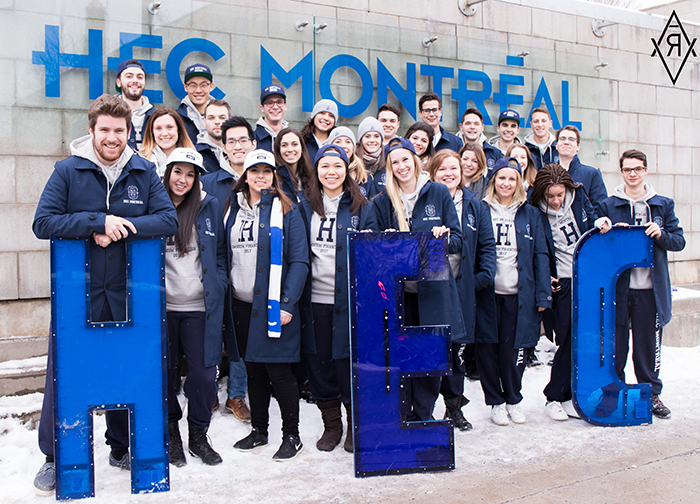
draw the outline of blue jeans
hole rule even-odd
[[[229,400],[237,397],[246,397],[247,375],[245,365],[242,360],[237,362],[229,362],[229,375],[227,381],[227,396]]]

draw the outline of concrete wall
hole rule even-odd
[[[623,150],[638,146],[650,156],[650,183],[662,194],[673,197],[688,243],[684,252],[671,254],[673,283],[699,282],[700,259],[700,206],[693,190],[700,183],[700,98],[696,91],[700,77],[698,58],[691,56],[674,87],[658,58],[652,58],[651,38],[660,35],[666,21],[660,17],[574,0],[491,0],[476,6],[476,15],[464,17],[453,0],[361,0],[337,1],[256,0],[204,1],[170,0],[155,17],[147,12],[148,0],[39,0],[31,2],[1,2],[0,59],[0,176],[4,183],[0,188],[0,312],[6,320],[0,327],[0,337],[47,333],[49,278],[48,242],[35,239],[30,228],[37,201],[55,161],[68,155],[68,143],[87,131],[88,71],[69,67],[61,70],[60,98],[45,97],[45,66],[32,64],[32,51],[44,51],[46,25],[59,25],[61,52],[86,55],[88,29],[103,30],[104,91],[114,92],[114,71],[106,71],[107,57],[119,56],[119,32],[161,35],[163,49],[135,49],[134,56],[159,61],[164,70],[172,47],[186,38],[200,37],[216,43],[227,54],[216,62],[201,53],[189,54],[180,65],[180,71],[197,59],[211,64],[217,83],[236,112],[254,121],[259,117],[260,45],[264,46],[287,71],[312,49],[317,59],[316,77],[327,58],[340,53],[351,54],[365,63],[376,80],[377,58],[381,59],[400,83],[406,84],[406,62],[454,67],[455,78],[444,80],[444,128],[457,130],[457,102],[450,99],[450,90],[457,87],[456,69],[467,68],[488,73],[497,92],[499,74],[515,70],[505,65],[505,56],[528,51],[523,68],[515,69],[525,77],[522,106],[513,105],[524,115],[529,111],[541,76],[548,80],[556,108],[561,112],[562,99],[557,86],[562,79],[570,81],[570,118],[584,122],[581,160],[600,168],[610,191],[620,182],[616,161]],[[352,103],[360,96],[360,83],[353,71],[339,70],[331,81],[334,94],[342,103]],[[298,82],[289,91],[289,119],[298,127],[309,114],[301,109],[302,88]],[[148,88],[163,90],[165,106],[178,105],[163,75],[148,77]],[[310,26],[300,33],[293,27],[296,20],[315,20],[329,26],[316,36]],[[590,30],[593,18],[616,22],[600,39]],[[416,82],[417,96],[430,90],[435,81],[419,75]],[[438,35],[438,41],[426,50],[419,41],[427,35]],[[497,117],[498,105],[490,100],[485,104],[492,118]],[[408,113],[402,114],[402,131],[414,121]],[[363,116],[376,112],[376,93]],[[700,30],[689,24],[685,29],[693,39]],[[344,124],[356,125],[362,116],[343,119]],[[597,62],[609,64],[596,70]]]

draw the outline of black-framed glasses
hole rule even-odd
[[[425,109],[421,109],[421,112],[425,114],[436,114],[442,109],[440,108],[423,108]]]
[[[207,90],[212,84],[211,82],[202,82],[200,83],[190,82],[186,84],[187,89],[191,91],[195,91],[197,89]]]
[[[287,101],[283,99],[280,99],[276,100],[268,100],[263,103],[263,105],[271,108],[275,106],[282,107],[286,102]]]
[[[226,144],[227,145],[234,146],[238,144],[243,148],[247,147],[251,142],[251,139],[247,137],[243,137],[238,139],[231,138],[227,139]]]
[[[627,175],[633,172],[636,174],[640,174],[646,170],[646,167],[642,166],[639,166],[631,168],[627,167],[625,168],[621,168],[622,173]]]

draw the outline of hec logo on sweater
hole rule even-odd
[[[134,185],[127,186],[127,193],[128,199],[124,199],[122,203],[131,204],[136,204],[143,205],[143,201],[138,199],[139,197],[139,191],[138,187]]]
[[[358,230],[359,228],[359,220],[360,222],[359,216],[355,215],[354,214],[351,218],[351,225],[353,229]]]
[[[440,220],[441,217],[436,215],[437,214],[436,209],[436,207],[432,204],[427,204],[425,207],[425,213],[427,217],[423,217],[423,221],[437,220]]]
[[[663,217],[661,216],[655,216],[653,220],[659,227],[659,228],[663,229]]]
[[[650,57],[659,57],[673,85],[675,85],[686,63],[691,55],[697,57],[694,47],[697,40],[697,38],[690,40],[674,9],[658,39],[659,40],[651,39],[654,49]],[[678,69],[674,72],[671,68],[672,65],[669,59],[673,56],[675,51],[675,58],[683,58],[679,65],[675,65]],[[668,47],[668,51],[664,56],[664,50]]]
[[[213,237],[215,236],[215,233],[213,232],[212,231],[211,219],[207,217],[205,220],[205,224],[206,228],[205,233],[206,234]]]
[[[469,213],[467,217],[468,226],[471,230],[476,231],[477,231],[476,227],[475,226],[475,218],[473,214]]]

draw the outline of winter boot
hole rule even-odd
[[[184,467],[187,463],[183,448],[179,427],[177,422],[171,422],[168,424],[169,430],[169,460],[171,464],[177,467]]]
[[[446,409],[444,418],[448,419],[452,419],[455,427],[462,431],[467,431],[473,428],[472,424],[465,418],[461,410],[462,407],[469,403],[468,399],[461,395],[450,399],[444,398]]]
[[[198,457],[207,465],[216,465],[222,462],[222,458],[220,456],[211,446],[207,438],[207,429],[197,429],[190,427],[189,430],[189,450],[192,456]]]
[[[332,451],[339,443],[342,436],[341,403],[339,399],[328,401],[320,401],[316,403],[321,413],[324,426],[324,431],[321,437],[316,444],[318,450],[323,451]]]
[[[353,432],[354,434],[353,421],[351,407],[346,405],[347,421],[347,433],[346,438],[344,444],[344,449],[346,452],[353,453],[353,446],[354,448],[353,439]]]

